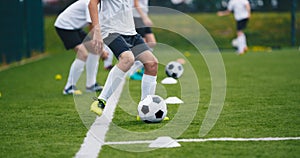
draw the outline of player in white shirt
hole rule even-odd
[[[149,0],[133,0],[133,9],[134,7],[133,14],[134,18],[135,26],[137,33],[141,35],[144,39],[144,40],[148,45],[152,50],[155,47],[156,43],[155,35],[153,33],[151,27],[153,24],[151,20],[148,15],[149,9],[148,4],[149,6]],[[135,61],[134,65],[131,68],[128,73],[128,76],[131,78],[129,79],[137,80],[141,80],[143,75],[144,68],[142,63],[138,61]]]
[[[141,84],[141,101],[147,96],[155,93],[158,64],[157,58],[152,54],[151,50],[140,35],[136,33],[132,12],[132,0],[90,0],[89,9],[92,21],[92,24],[94,31],[93,39],[95,48],[99,48],[99,46],[103,45],[103,40],[113,52],[117,58],[118,62],[109,73],[103,89],[98,97],[98,99],[91,104],[91,111],[95,112],[97,115],[101,115],[107,100],[125,78],[127,72],[133,64],[136,59],[143,63],[145,69]],[[97,6],[100,1],[101,5],[100,15],[97,10]],[[102,51],[101,49],[97,51]]]
[[[219,11],[217,14],[220,16],[222,16],[229,15],[232,11],[235,19],[237,23],[237,41],[238,53],[240,54],[244,54],[247,50],[248,49],[246,39],[245,33],[243,31],[246,27],[251,15],[251,8],[250,4],[248,0],[230,0],[228,3],[227,10],[223,11]]]
[[[148,6],[149,0],[133,0],[134,2],[133,4],[134,8],[133,13],[136,30],[144,39],[150,48],[154,48],[156,44],[156,40],[154,35],[151,29],[151,27],[153,24],[151,20],[148,15],[149,10]]]
[[[156,44],[156,40],[151,28],[151,27],[153,24],[151,20],[148,15],[149,10],[148,6],[149,2],[149,0],[133,0],[133,14],[135,26],[137,33],[141,35],[150,48],[152,49],[154,48]],[[131,68],[128,72],[127,74],[130,79],[135,80],[141,80],[143,75],[144,67],[143,69],[143,64],[139,61],[135,61],[134,65]]]
[[[76,53],[76,58],[71,65],[67,82],[63,91],[63,94],[81,94],[82,92],[76,88],[76,84],[80,77],[85,67],[86,67],[86,92],[102,91],[102,87],[96,82],[96,78],[97,74],[100,55],[93,51],[88,51],[83,41],[87,39],[87,33],[82,30],[91,23],[88,7],[89,0],[80,0],[75,2],[66,8],[57,18],[54,25],[59,36],[63,42],[66,49],[73,49]],[[109,67],[112,63],[113,56],[109,49],[106,49],[106,52],[102,54],[101,58],[104,59],[104,66]],[[111,55],[107,55],[108,51]]]

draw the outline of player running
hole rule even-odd
[[[106,82],[102,91],[98,97],[98,99],[91,104],[91,110],[100,116],[108,99],[124,79],[127,72],[133,64],[136,59],[143,63],[145,69],[141,84],[141,101],[147,96],[155,93],[157,76],[158,62],[157,58],[152,54],[151,49],[144,41],[142,37],[136,32],[132,12],[132,0],[90,0],[89,7],[90,14],[94,31],[93,39],[95,48],[101,48],[97,51],[102,51],[101,46],[104,42],[111,49],[118,60],[118,63],[113,67],[108,76]],[[99,14],[97,6],[101,2],[101,8]]]
[[[148,15],[149,10],[148,3],[149,5],[149,0],[133,0],[133,13],[135,26],[137,33],[141,35],[144,39],[144,40],[152,50],[155,47],[156,43],[155,35],[153,33],[151,27],[153,24],[151,20]],[[141,80],[144,72],[143,64],[141,62],[137,61],[136,60],[134,64],[131,68],[128,73],[128,76],[131,78],[129,79],[137,80]]]
[[[72,64],[70,68],[68,79],[62,94],[68,95],[69,94],[73,94],[78,95],[83,93],[76,88],[76,84],[80,77],[85,67],[86,67],[86,91],[88,92],[101,91],[103,87],[99,85],[96,81],[96,76],[97,76],[100,53],[96,53],[95,51],[87,50],[86,44],[87,43],[83,44],[84,39],[87,39],[87,34],[82,30],[91,22],[89,14],[88,7],[89,0],[80,0],[75,2],[65,9],[57,18],[54,25],[59,36],[63,42],[65,47],[68,50],[73,48],[76,53],[76,57]],[[112,63],[113,55],[108,55],[106,51],[105,53],[100,54],[102,59],[106,59],[104,62],[105,66],[109,67]],[[109,52],[111,50],[105,49]]]
[[[222,16],[229,15],[232,11],[235,19],[237,23],[237,42],[238,52],[240,55],[245,53],[248,49],[246,40],[246,36],[244,32],[243,31],[246,27],[251,15],[251,8],[250,4],[248,0],[230,0],[228,4],[227,10],[223,11],[219,11],[217,14],[220,16]]]

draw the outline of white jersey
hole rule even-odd
[[[233,11],[234,13],[235,20],[239,21],[240,20],[248,18],[250,16],[248,11],[247,10],[246,6],[250,3],[249,2],[248,0],[230,0],[228,4],[228,10]]]
[[[91,23],[88,7],[89,0],[78,0],[65,9],[57,18],[55,22],[54,26],[59,28],[69,30],[80,29],[87,25],[90,21]]]
[[[99,16],[99,21],[100,19],[102,37],[104,38],[108,36],[109,33],[118,33],[124,35],[133,35],[137,34],[135,30],[135,25],[133,20],[132,5],[132,0],[101,0],[101,10]]]
[[[139,6],[146,15],[147,15],[149,11],[148,6],[148,1],[150,0],[139,0]],[[141,17],[137,10],[135,8],[133,11],[133,16],[136,17]],[[134,5],[133,6],[134,8]]]

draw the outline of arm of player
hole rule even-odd
[[[98,4],[102,1],[100,0],[90,0],[88,7],[91,19],[91,24],[93,31],[93,45],[97,53],[101,54],[103,50],[103,40],[102,38],[100,25],[98,11]]]
[[[230,14],[232,12],[230,10],[227,10],[223,11],[218,11],[217,14],[219,16],[225,16]]]
[[[100,55],[101,60],[106,60],[108,58],[109,54],[104,48],[104,42],[103,45],[103,49]],[[92,31],[93,28],[91,23],[89,23],[88,27],[89,31]],[[92,50],[94,50],[93,48]]]
[[[134,0],[134,6],[137,11],[140,15],[142,19],[144,24],[147,26],[149,26],[149,27],[153,25],[152,21],[151,20],[148,16],[148,15],[143,12],[139,4],[139,0]]]
[[[251,8],[250,3],[247,3],[246,6],[247,12],[248,10],[248,16],[249,14],[248,18],[250,19],[251,15]]]

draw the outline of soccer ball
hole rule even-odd
[[[176,61],[172,61],[168,63],[165,68],[165,73],[166,71],[167,76],[172,77],[176,79],[180,77],[183,73],[184,69],[182,65],[181,63],[180,65],[180,63]]]
[[[233,47],[236,47],[234,48],[238,47],[238,41],[235,37],[235,39],[233,39],[231,43]]]
[[[141,101],[140,102],[138,106],[138,114],[141,120],[147,123],[155,123],[160,122],[166,117],[167,113],[167,106],[164,100],[160,96],[156,95],[148,95],[146,98]]]

